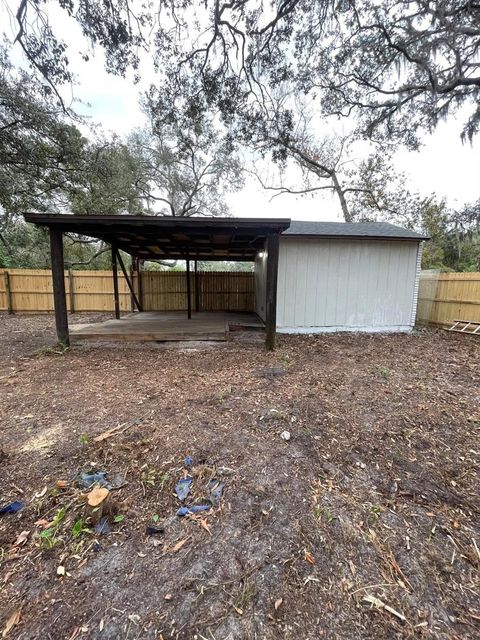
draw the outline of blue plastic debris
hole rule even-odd
[[[216,479],[211,479],[207,486],[210,496],[210,500],[214,506],[218,506],[220,502],[222,496],[225,483]]]
[[[188,477],[180,479],[175,486],[175,492],[180,501],[184,501],[190,491],[191,486],[192,482],[192,478],[188,476]]]
[[[96,524],[95,529],[95,533],[100,534],[98,535],[106,534],[110,533],[111,529],[107,517],[102,517],[100,521]]]
[[[146,529],[146,534],[149,535],[155,535],[164,534],[165,532],[164,528],[160,527],[152,526],[147,526]]]
[[[189,455],[185,457],[184,462],[184,467],[187,469],[191,469],[193,465],[193,458]]]
[[[107,481],[106,477],[107,473],[102,471],[98,472],[92,473],[81,472],[77,479],[78,485],[82,488],[88,489],[95,485],[109,489],[113,486]]]
[[[176,514],[176,515],[181,517],[185,516],[189,514],[194,514],[198,512],[205,511],[209,510],[211,507],[211,505],[192,505],[194,506],[187,507],[183,507],[179,508]]]
[[[25,504],[20,501],[15,501],[5,506],[0,509],[0,515],[4,515],[17,512],[21,509],[22,509],[24,505]]]

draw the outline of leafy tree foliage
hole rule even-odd
[[[185,113],[195,113],[204,108],[217,110],[229,123],[233,116],[242,116],[240,130],[248,137],[254,125],[260,125],[264,107],[277,84],[288,81],[293,91],[317,98],[325,113],[346,116],[354,114],[359,118],[362,133],[372,137],[400,139],[414,148],[418,143],[417,131],[434,129],[438,121],[465,104],[469,111],[462,134],[470,140],[478,130],[480,119],[478,100],[480,89],[479,59],[480,29],[480,3],[476,0],[392,0],[372,3],[368,0],[287,0],[263,2],[259,0],[211,0],[201,4],[190,0],[169,0],[155,14],[142,2],[119,0],[103,3],[86,0],[57,0],[60,7],[76,20],[88,40],[105,48],[108,66],[114,73],[124,73],[127,67],[138,68],[140,48],[147,45],[147,34],[151,29],[157,66],[163,76],[167,93],[183,97]],[[16,16],[18,25],[17,39],[31,62],[53,86],[70,79],[67,44],[51,29],[42,4],[34,0],[19,0]],[[289,117],[285,113],[285,134],[289,131]]]
[[[157,122],[153,110],[152,115],[152,131],[136,131],[128,139],[129,147],[141,163],[141,175],[137,185],[150,211],[153,207],[161,215],[183,216],[228,215],[228,207],[225,201],[225,193],[238,190],[243,184],[241,165],[232,145],[210,121],[205,119],[188,128],[177,121],[169,123]]]
[[[4,48],[0,50],[0,203],[7,215],[30,209],[43,211],[48,209],[61,207],[64,201],[64,195],[81,171],[83,151],[86,141],[74,125],[65,121],[60,112],[47,98],[42,85],[29,77],[24,71],[14,70],[8,60]]]
[[[137,214],[145,213],[144,195],[139,185],[143,178],[144,165],[141,158],[130,145],[115,137],[111,140],[100,139],[86,145],[84,149],[84,158],[81,178],[71,190],[70,197],[70,208],[73,214],[118,214],[122,213]]]

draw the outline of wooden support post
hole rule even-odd
[[[114,302],[115,318],[118,319],[120,318],[120,307],[119,296],[118,279],[118,275],[116,255],[116,249],[112,244],[111,251],[111,256],[112,272],[113,280],[114,298]]]
[[[187,257],[186,262],[186,273],[187,295],[187,313],[188,319],[191,319],[191,293],[190,270],[190,261]]]
[[[65,283],[64,266],[63,243],[63,235],[62,231],[54,228],[50,228],[50,241],[53,293],[55,314],[56,330],[59,343],[65,347],[69,346],[69,338]]]
[[[10,283],[10,276],[8,271],[4,271],[4,282],[6,301],[7,306],[8,314],[13,314],[13,304],[11,288]]]
[[[72,315],[75,311],[75,303],[74,282],[74,278],[73,273],[71,269],[68,270],[69,292],[70,312]]]
[[[196,259],[194,263],[195,279],[195,311],[198,313],[200,309],[200,275],[198,271],[198,262]]]
[[[136,263],[138,282],[138,299],[140,304],[140,308],[143,310],[144,306],[143,291],[142,268],[142,264],[140,259],[136,257]]]
[[[279,234],[268,234],[266,244],[267,261],[266,278],[266,346],[267,350],[272,350],[275,348],[276,328],[277,287],[278,273],[279,249]]]
[[[130,291],[132,297],[139,311],[142,310],[133,288],[133,284],[130,280],[122,258],[119,251],[115,249],[116,253],[116,256],[121,267],[124,276]]]

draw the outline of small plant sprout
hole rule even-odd
[[[377,504],[372,504],[370,507],[369,519],[372,524],[376,524],[377,521],[383,510],[381,506]]]
[[[78,519],[74,524],[72,528],[72,535],[74,538],[78,538],[80,536],[84,533],[91,533],[91,531],[87,526],[86,528],[85,523],[83,519]]]
[[[79,440],[82,446],[86,446],[89,442],[89,438],[88,434],[83,433],[79,436]]]
[[[337,518],[336,517],[332,512],[329,507],[325,506],[323,509],[324,516],[328,524],[332,524]]]
[[[163,489],[165,485],[168,481],[169,480],[169,476],[168,472],[164,472],[160,478],[160,490],[164,490]]]

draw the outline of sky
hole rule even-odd
[[[142,64],[143,80],[135,86],[131,77],[122,78],[111,75],[105,70],[103,52],[89,52],[90,62],[84,62],[79,55],[88,48],[77,25],[58,8],[50,8],[48,13],[54,29],[58,31],[68,43],[71,65],[77,77],[73,92],[82,101],[73,103],[75,110],[87,117],[92,124],[98,124],[106,131],[123,136],[133,129],[147,123],[139,105],[139,99],[155,77],[147,58]],[[460,115],[440,124],[434,133],[424,138],[424,145],[419,152],[411,152],[400,148],[394,155],[394,167],[408,176],[411,189],[425,196],[435,193],[440,198],[445,197],[449,205],[455,207],[477,200],[480,195],[480,136],[473,145],[460,143],[460,134],[462,119]],[[254,216],[277,217],[308,220],[341,220],[340,209],[334,197],[324,193],[303,197],[287,194],[271,199],[271,194],[263,190],[254,178],[248,177],[242,191],[226,196],[231,215],[242,217]],[[12,17],[18,3],[11,0],[0,0],[0,23],[7,32],[14,33],[15,25]],[[11,56],[14,63],[22,64],[22,53],[14,47]],[[67,99],[72,97],[72,88],[65,88],[64,95]],[[47,7],[57,6],[47,2]]]

